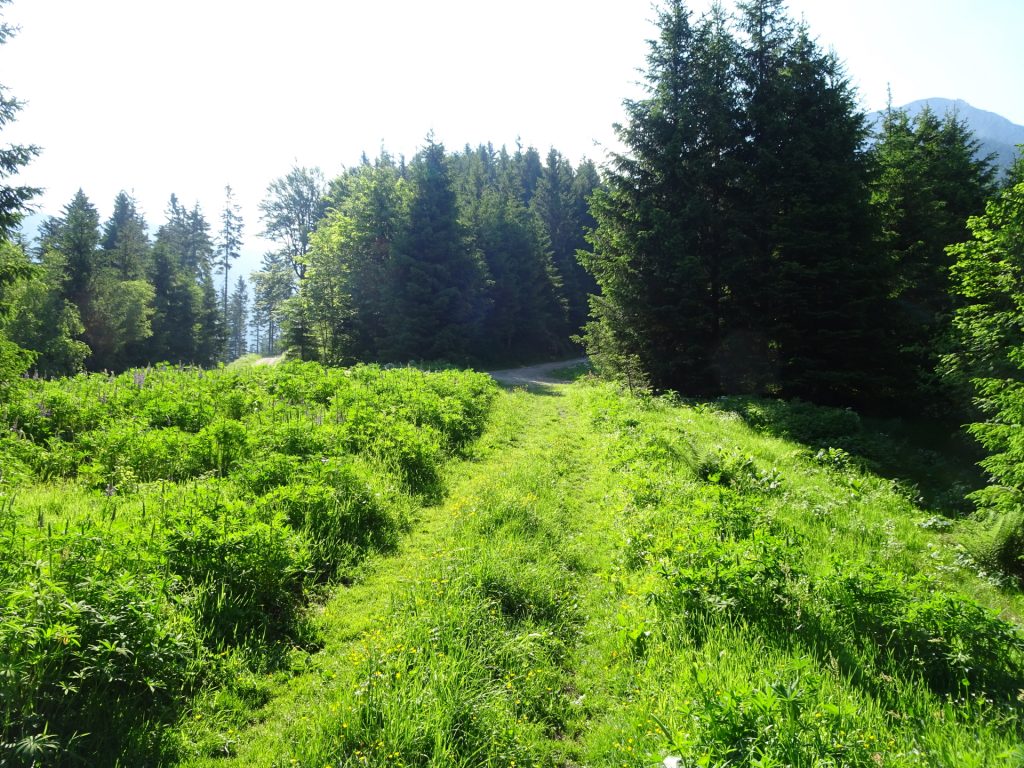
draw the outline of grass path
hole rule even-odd
[[[376,561],[358,585],[337,591],[318,617],[324,648],[295,662],[299,672],[274,683],[265,707],[211,707],[191,715],[199,755],[185,765],[338,768],[373,766],[468,768],[641,768],[681,755],[680,765],[837,766],[1024,766],[1017,688],[1024,700],[1024,641],[1018,625],[995,618],[1020,616],[1020,592],[999,592],[957,560],[944,535],[921,526],[927,512],[916,507],[886,481],[850,467],[825,463],[797,444],[755,433],[732,413],[622,397],[611,388],[553,385],[502,394],[472,455],[450,467],[444,503],[421,510],[399,551]],[[235,711],[234,723],[217,712]]]
[[[509,493],[510,477],[517,493],[525,472],[534,483],[543,475],[551,514],[555,517],[562,559],[574,559],[573,568],[592,571],[598,564],[583,562],[600,551],[599,514],[579,515],[594,492],[594,482],[587,482],[588,434],[579,424],[580,416],[560,386],[550,386],[539,393],[513,392],[502,395],[488,428],[467,459],[451,466],[447,480],[448,492],[442,504],[421,508],[397,551],[368,565],[365,577],[351,587],[340,589],[324,606],[317,622],[323,638],[323,649],[306,659],[304,672],[280,679],[270,688],[269,703],[254,715],[259,720],[250,726],[221,717],[220,722],[203,723],[211,714],[200,708],[190,716],[193,737],[208,754],[183,763],[190,765],[295,765],[281,753],[300,746],[287,740],[312,738],[306,731],[340,690],[352,685],[353,659],[362,658],[391,633],[395,607],[411,590],[420,589],[441,569],[452,566],[453,551],[459,561],[478,562],[493,539],[466,539],[466,522],[478,514],[473,507],[483,499]]]

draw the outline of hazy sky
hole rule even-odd
[[[212,222],[222,206],[224,185],[231,184],[244,207],[249,268],[267,246],[255,237],[260,228],[256,206],[270,181],[296,164],[321,167],[329,177],[384,147],[394,154],[413,155],[429,130],[451,150],[482,142],[556,147],[575,162],[585,155],[600,161],[613,138],[611,124],[622,117],[621,99],[634,94],[654,16],[649,0],[516,0],[287,0],[15,0],[2,11],[22,31],[0,49],[0,82],[27,106],[0,139],[41,145],[44,153],[19,176],[22,182],[47,188],[38,202],[43,213],[57,214],[81,186],[106,218],[118,190],[133,192],[152,227],[159,224],[172,191],[188,206],[197,200]],[[822,45],[838,52],[867,109],[883,108],[889,86],[896,105],[933,96],[960,98],[1024,125],[1024,0],[790,0],[792,15],[805,18]],[[695,0],[690,7],[701,11],[708,3]]]

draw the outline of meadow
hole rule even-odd
[[[926,494],[895,472],[929,458],[880,435],[851,411],[739,398],[701,403],[626,393],[592,380],[501,393],[484,374],[360,368],[346,370],[303,365],[208,372],[161,369],[33,384],[5,412],[3,508],[3,759],[8,764],[250,766],[504,766],[1024,766],[1024,604],[1018,583],[972,555],[973,522],[939,490],[941,456],[919,475],[935,482]]]

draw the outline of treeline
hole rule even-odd
[[[935,375],[941,354],[951,352],[950,320],[958,305],[949,280],[953,259],[945,247],[968,238],[967,222],[996,190],[993,163],[977,156],[978,142],[954,113],[942,118],[927,110],[915,118],[890,108],[874,138],[836,55],[822,51],[805,26],[789,19],[781,0],[749,0],[737,4],[737,16],[727,16],[719,6],[696,18],[681,0],[669,0],[658,17],[659,37],[650,44],[644,99],[626,103],[628,118],[618,133],[627,151],[611,158],[605,188],[596,195],[591,210],[597,221],[584,262],[601,287],[587,332],[587,349],[603,370],[626,379],[695,396],[750,392],[900,412],[948,411],[955,392]]]
[[[80,190],[59,216],[46,221],[29,253],[32,267],[1,291],[8,316],[3,329],[8,339],[32,354],[32,369],[44,375],[64,375],[83,370],[118,370],[163,361],[209,366],[254,351],[328,362],[438,360],[456,363],[505,363],[564,353],[585,320],[593,281],[575,259],[591,221],[586,201],[600,181],[595,165],[585,160],[577,168],[553,148],[544,159],[534,148],[509,151],[486,145],[451,154],[432,140],[407,164],[386,154],[350,169],[327,185],[319,169],[296,168],[270,184],[260,208],[263,234],[278,244],[248,283],[240,276],[232,283],[228,277],[242,245],[243,224],[229,186],[218,224],[211,226],[198,205],[186,208],[173,194],[153,238],[131,195],[119,193],[111,217],[102,224],[94,204]]]
[[[1024,177],[1024,158],[999,181],[990,158],[978,158],[979,143],[955,113],[940,117],[927,110],[915,118],[890,107],[873,138],[836,55],[822,51],[806,27],[789,19],[782,0],[743,0],[731,17],[718,6],[696,18],[681,0],[665,0],[648,58],[645,98],[625,103],[628,118],[617,132],[627,150],[614,156],[590,207],[596,223],[581,258],[598,283],[584,342],[599,371],[629,384],[705,398],[742,392],[843,405],[891,416],[923,417],[954,430],[966,421],[988,455],[981,463],[990,485],[971,496],[981,509],[973,554],[984,566],[1024,575]]]
[[[32,368],[43,375],[64,375],[83,370],[119,370],[163,360],[210,366],[227,354],[228,332],[245,334],[225,307],[231,300],[214,285],[218,253],[221,271],[226,276],[231,263],[224,256],[232,250],[216,246],[209,224],[197,205],[187,209],[172,194],[164,220],[151,240],[146,223],[132,197],[123,192],[116,197],[112,216],[101,226],[98,211],[81,189],[58,216],[45,220],[32,253],[32,270],[3,290],[2,298],[8,313],[4,331],[10,340],[33,353]],[[229,195],[228,220],[234,214]]]

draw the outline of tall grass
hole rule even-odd
[[[232,678],[279,666],[293,648],[315,649],[318,642],[308,618],[308,602],[327,584],[353,578],[367,553],[388,550],[403,532],[411,507],[443,492],[439,468],[478,435],[496,388],[485,375],[365,368],[328,370],[311,364],[204,371],[168,367],[29,384],[0,408],[5,427],[0,443],[0,602],[5,606],[0,632],[0,764],[134,764],[168,758],[167,730],[198,692],[232,684]]]

